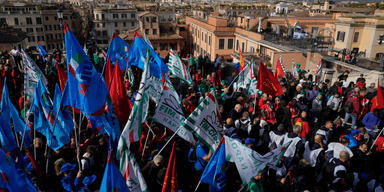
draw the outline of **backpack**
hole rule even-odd
[[[239,122],[240,126],[239,126],[238,130],[241,129],[247,132],[248,134],[248,126],[250,123],[250,121],[244,121],[247,123],[243,123],[240,119]]]
[[[196,163],[197,162],[196,147],[197,146],[192,146],[190,149],[190,150],[188,154],[188,160],[193,163]]]
[[[352,113],[354,109],[353,105],[353,101],[349,100],[345,106],[345,111],[348,113]]]

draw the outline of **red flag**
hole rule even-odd
[[[126,90],[123,82],[123,78],[119,67],[118,61],[117,60],[113,75],[113,79],[109,87],[110,94],[113,104],[114,109],[119,123],[127,121],[129,117],[130,113],[129,103],[127,93],[126,95]]]
[[[275,76],[277,80],[280,74],[283,78],[285,76],[284,71],[280,62],[280,59],[278,59],[275,72],[274,76]]]
[[[240,62],[240,71],[242,71],[244,69],[245,65],[245,63],[242,52],[241,53],[241,48],[239,47]]]
[[[384,103],[383,92],[380,86],[380,82],[378,80],[377,95],[375,98],[373,98],[371,102],[372,102],[371,113],[375,108],[380,109],[384,108]]]
[[[108,56],[107,60],[105,72],[105,77],[104,75],[105,82],[108,88],[109,88],[112,80],[113,74],[113,67],[111,62]]]
[[[56,65],[58,73],[59,78],[60,88],[63,94],[63,92],[68,78],[66,73],[62,67],[56,62]]]
[[[115,33],[114,32],[111,38],[112,41],[115,37],[117,37],[119,36]]]
[[[258,79],[257,86],[256,88],[269,95],[274,96],[278,96],[283,94],[282,87],[280,83],[278,81],[262,62],[260,60],[259,70],[259,74]]]
[[[172,150],[169,161],[168,167],[166,173],[166,174],[163,185],[162,192],[176,192],[178,191],[178,187],[177,172],[176,157],[175,142],[174,142]]]
[[[136,39],[138,37],[142,38],[141,37],[136,31],[134,34],[134,39]]]

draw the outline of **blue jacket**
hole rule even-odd
[[[63,173],[61,177],[60,175],[60,181],[64,190],[65,191],[72,192],[77,192],[79,187],[80,187],[81,183],[81,178],[76,177],[77,175],[77,171],[74,171],[69,174],[69,177],[64,176],[64,174]]]
[[[354,147],[358,146],[358,142],[357,139],[350,134],[344,136],[350,140],[350,142],[348,146],[349,150],[350,149]]]
[[[204,171],[205,165],[206,167],[207,162],[203,160],[203,156],[204,158],[209,152],[209,151],[208,147],[204,146],[201,145],[199,141],[197,144],[196,151],[197,160],[195,164],[195,169],[200,171]]]
[[[371,126],[375,125],[378,126],[380,125],[380,121],[381,121],[379,117],[375,116],[371,111],[370,113],[366,114],[364,118],[363,119],[362,123],[366,126],[367,129],[375,129]]]

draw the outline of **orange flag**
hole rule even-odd
[[[269,95],[274,96],[279,96],[283,94],[282,87],[280,83],[278,81],[263,63],[260,60],[259,71],[258,80],[256,88]]]
[[[280,59],[278,59],[275,72],[274,76],[275,76],[277,80],[280,74],[281,76],[284,77],[285,77],[284,71],[281,64]]]
[[[162,192],[177,192],[178,190],[177,168],[176,161],[176,156],[175,143],[177,142],[174,142],[168,165],[163,185]]]
[[[240,71],[242,71],[244,69],[245,65],[245,63],[242,52],[241,53],[241,48],[239,47],[240,62]]]
[[[373,97],[372,101],[371,112],[375,109],[380,109],[384,108],[384,101],[383,92],[380,86],[380,82],[378,80],[377,95],[374,99]]]
[[[58,73],[59,80],[61,92],[63,93],[68,77],[66,73],[62,67],[56,62],[56,65]]]
[[[119,123],[128,121],[129,116],[131,111],[129,107],[128,108],[129,104],[128,97],[126,93],[126,89],[123,82],[123,78],[117,61],[116,66],[114,70],[112,81],[109,87],[109,90],[111,98],[113,103],[113,107],[114,109]]]
[[[105,82],[108,88],[109,88],[112,80],[113,74],[113,67],[111,62],[108,56],[107,60],[105,72],[104,78],[105,80]]]

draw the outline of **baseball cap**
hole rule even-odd
[[[69,163],[64,164],[61,168],[61,171],[64,172],[70,171],[75,169],[76,165],[74,163],[73,165]]]
[[[253,138],[246,138],[245,143],[247,145],[255,142],[255,139]]]
[[[83,179],[83,184],[87,186],[91,185],[94,181],[95,181],[96,177],[95,175],[90,175],[92,176],[88,176]]]
[[[305,80],[301,79],[300,79],[299,83],[305,83]]]

